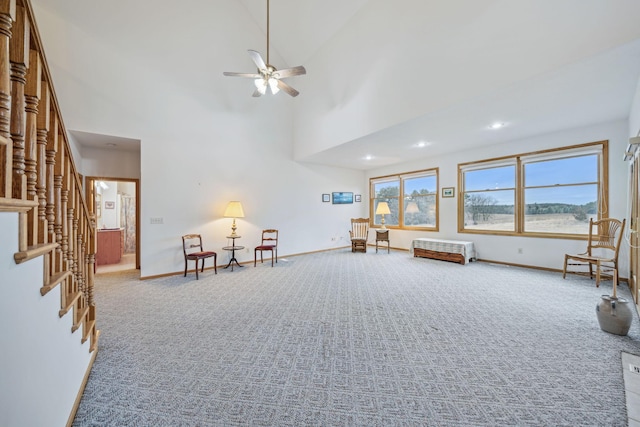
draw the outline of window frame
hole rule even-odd
[[[376,217],[374,208],[376,204],[375,184],[393,182],[397,181],[399,190],[397,199],[398,203],[398,225],[392,225],[385,223],[386,228],[391,229],[426,231],[439,231],[439,193],[440,189],[439,178],[439,167],[427,169],[375,177],[369,178],[369,208],[370,228],[381,228],[381,224],[375,224]],[[423,177],[435,177],[436,183],[436,187],[433,193],[435,200],[435,225],[427,227],[417,226],[405,225],[405,209],[404,205],[405,195],[404,185],[405,180],[410,179],[420,178]]]
[[[458,185],[460,196],[458,202],[458,233],[500,235],[584,240],[588,238],[588,226],[585,230],[585,234],[535,231],[525,231],[525,218],[526,214],[525,197],[525,190],[535,187],[525,187],[524,176],[525,165],[542,161],[549,161],[594,154],[598,155],[597,186],[598,197],[597,204],[597,220],[608,217],[609,194],[608,157],[608,139],[589,143],[567,146],[488,159],[458,164]],[[514,226],[514,231],[508,231],[465,228],[465,216],[464,206],[466,192],[464,178],[464,173],[476,169],[488,169],[509,164],[515,164]],[[580,182],[569,185],[580,185],[593,184],[592,182]]]

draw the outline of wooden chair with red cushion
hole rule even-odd
[[[187,265],[189,260],[193,260],[196,264],[195,269],[196,275],[196,279],[199,279],[198,275],[199,261],[202,260],[201,272],[205,271],[204,270],[205,259],[213,257],[214,261],[214,270],[217,275],[217,253],[212,251],[203,251],[201,234],[189,234],[182,236],[184,257],[185,261],[185,267],[184,278],[187,274]]]
[[[263,251],[271,251],[272,268],[274,263],[274,252],[275,254],[275,261],[277,264],[277,256],[278,234],[278,229],[267,229],[262,231],[262,238],[261,245],[257,246],[254,251],[254,268],[257,263],[257,252],[260,251],[261,255],[261,264],[263,261]]]

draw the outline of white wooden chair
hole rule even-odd
[[[352,252],[362,251],[366,253],[367,247],[367,243],[369,228],[369,218],[351,218],[351,229],[349,232],[352,245]]]

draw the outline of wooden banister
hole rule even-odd
[[[11,140],[10,130],[11,112],[11,89],[9,51],[10,53],[10,41],[12,34],[12,29],[16,16],[16,0],[0,0],[0,135],[2,138],[0,140],[0,197],[7,198],[12,198],[13,150],[13,144]]]
[[[60,317],[73,310],[74,315],[73,332],[83,325],[82,340],[91,339],[90,351],[95,350],[99,333],[96,328],[96,314],[93,297],[95,250],[95,215],[88,209],[84,195],[83,184],[75,164],[38,30],[30,0],[0,0],[0,212],[17,212],[19,216],[18,252],[14,254],[15,263],[23,263],[38,257],[44,257],[44,277],[40,291],[43,296],[57,286],[62,284]]]

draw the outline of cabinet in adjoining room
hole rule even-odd
[[[100,265],[115,264],[119,263],[124,251],[124,236],[123,229],[118,228],[116,229],[103,229],[97,230],[97,242],[96,265]]]

